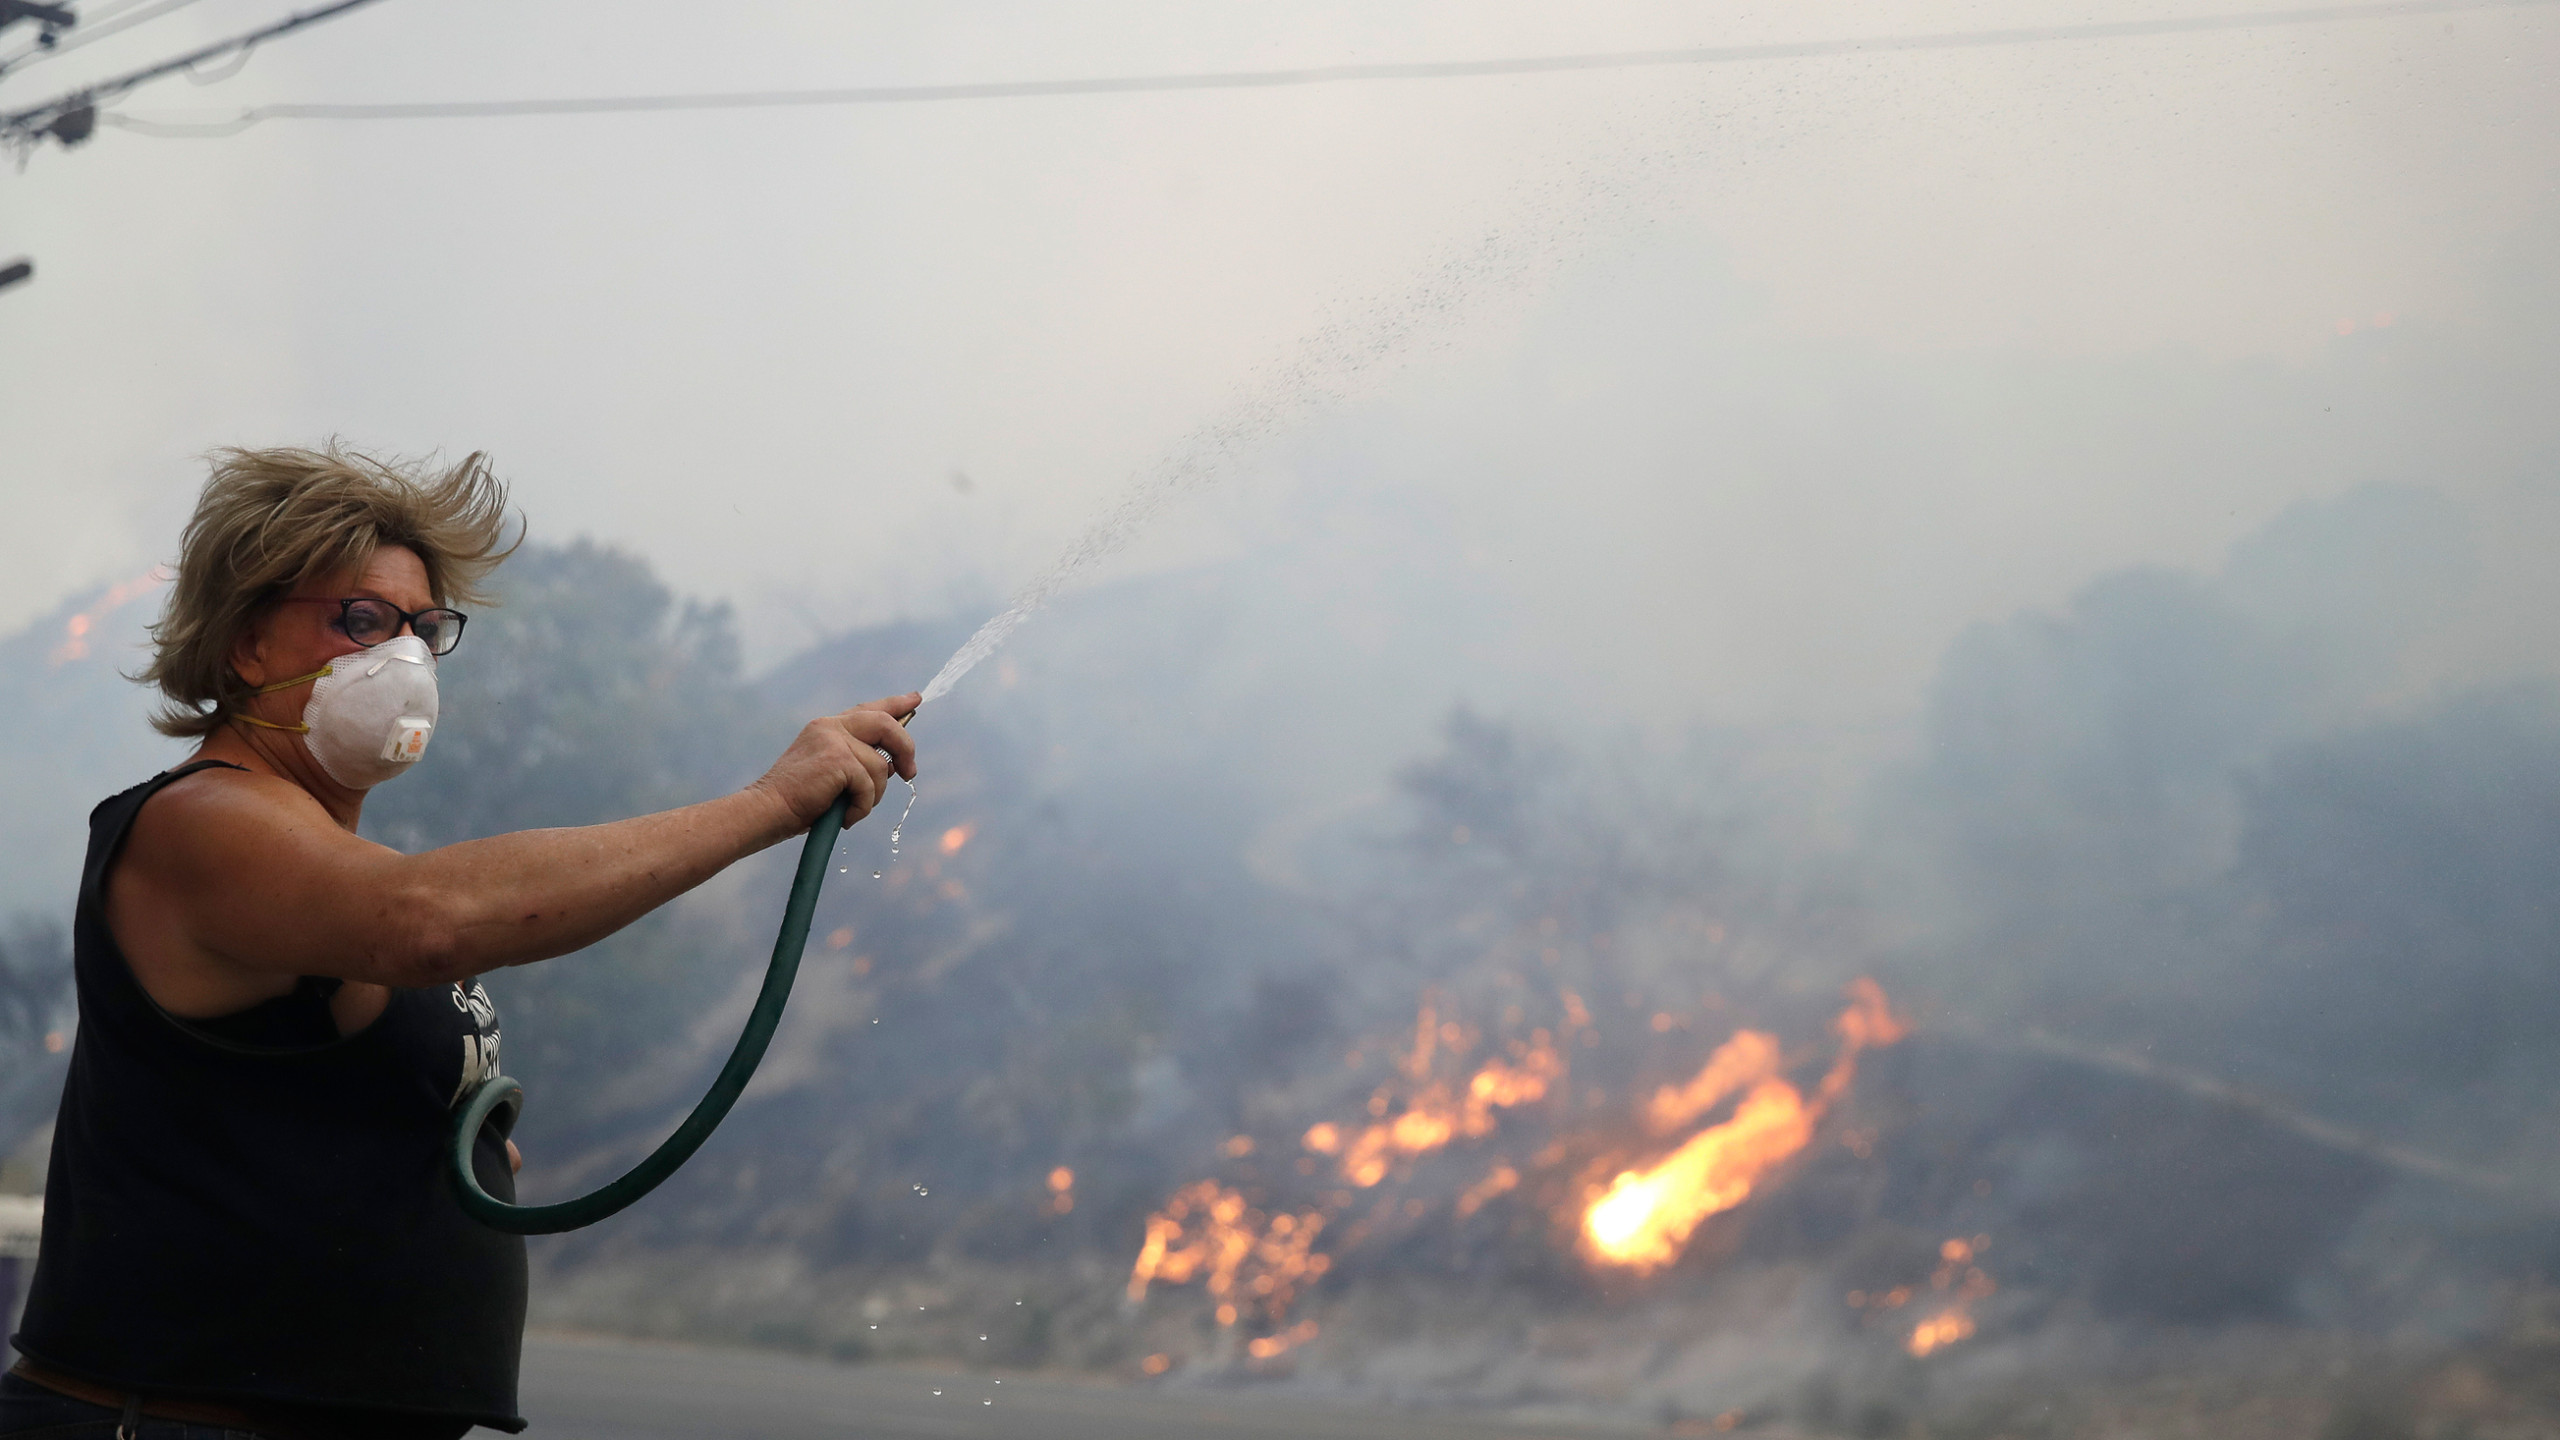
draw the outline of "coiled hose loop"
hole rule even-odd
[[[705,1096],[673,1134],[626,1174],[591,1193],[554,1204],[526,1206],[496,1199],[482,1186],[474,1170],[474,1143],[494,1112],[507,1109],[509,1130],[523,1103],[523,1089],[514,1079],[501,1075],[482,1080],[455,1116],[448,1153],[450,1177],[463,1209],[482,1224],[501,1231],[524,1235],[556,1233],[591,1225],[620,1211],[652,1191],[691,1157],[728,1113],[756,1070],[781,1019],[800,964],[830,855],[844,828],[850,795],[839,798],[807,835],[763,986],[735,1048]]]

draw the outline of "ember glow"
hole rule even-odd
[[[1305,1320],[1280,1332],[1253,1340],[1247,1344],[1247,1352],[1253,1358],[1259,1360],[1274,1358],[1315,1338],[1320,1333],[1318,1324],[1311,1320]]]
[[[1351,1188],[1337,1189],[1303,1212],[1257,1209],[1263,1191],[1203,1179],[1177,1192],[1150,1220],[1127,1287],[1132,1302],[1143,1300],[1153,1284],[1203,1283],[1222,1327],[1248,1323],[1265,1333],[1248,1345],[1255,1359],[1280,1355],[1315,1334],[1314,1321],[1287,1322],[1288,1306],[1333,1266],[1313,1245],[1360,1191],[1387,1186],[1387,1193],[1331,1237],[1333,1245],[1357,1247],[1386,1228],[1409,1227],[1436,1209],[1464,1221],[1506,1196],[1570,1186],[1571,1154],[1604,1144],[1567,1081],[1569,1047],[1543,1026],[1478,1063],[1464,1060],[1485,1038],[1426,1000],[1394,1073],[1368,1095],[1364,1122],[1317,1121],[1301,1133],[1297,1175],[1312,1177],[1326,1165]],[[1569,1202],[1557,1219],[1595,1265],[1647,1273],[1675,1261],[1701,1221],[1741,1203],[1810,1142],[1828,1110],[1848,1091],[1862,1049],[1894,1043],[1905,1033],[1879,986],[1862,979],[1850,987],[1848,1007],[1833,1022],[1838,1052],[1809,1096],[1786,1077],[1781,1043],[1770,1033],[1744,1029],[1725,1040],[1690,1080],[1657,1088],[1632,1117],[1653,1135],[1676,1134],[1730,1105],[1730,1114],[1694,1133],[1647,1169],[1622,1172],[1597,1198]],[[1474,1183],[1436,1202],[1398,1192],[1418,1175],[1411,1162],[1436,1151],[1496,1137],[1508,1113],[1542,1106],[1549,1122],[1569,1124],[1586,1139],[1559,1136],[1529,1157],[1487,1155]],[[1217,1148],[1229,1163],[1249,1162],[1260,1150],[1251,1137],[1238,1134]],[[1577,998],[1565,993],[1566,1041],[1592,1022]]]
[[[1948,1298],[1946,1305],[1916,1328],[1905,1347],[1916,1358],[1971,1337],[1977,1328],[1971,1312],[1973,1304],[1997,1291],[1996,1283],[1978,1263],[1980,1251],[1989,1243],[1987,1235],[1969,1238],[1950,1238],[1941,1245],[1940,1264],[1932,1276],[1932,1289]]]
[[[1861,979],[1851,986],[1851,1005],[1834,1023],[1842,1048],[1810,1101],[1778,1071],[1780,1054],[1772,1036],[1744,1030],[1724,1043],[1686,1087],[1658,1090],[1647,1112],[1655,1129],[1668,1129],[1709,1111],[1735,1090],[1744,1091],[1730,1118],[1698,1132],[1648,1169],[1622,1171],[1585,1211],[1581,1226],[1585,1249],[1596,1261],[1645,1274],[1676,1261],[1700,1222],[1740,1204],[1772,1171],[1804,1149],[1823,1115],[1854,1080],[1857,1054],[1866,1047],[1893,1043],[1906,1033],[1874,981]]]
[[[1462,1218],[1474,1214],[1491,1200],[1516,1188],[1520,1182],[1520,1172],[1507,1161],[1497,1161],[1485,1177],[1461,1195],[1456,1206],[1456,1212]]]
[[[1950,1309],[1924,1322],[1916,1329],[1907,1346],[1909,1353],[1915,1356],[1924,1356],[1941,1347],[1969,1338],[1974,1332],[1974,1323],[1968,1314],[1958,1309]]]
[[[1664,1086],[1657,1091],[1647,1111],[1648,1127],[1659,1133],[1672,1131],[1697,1119],[1737,1092],[1777,1074],[1780,1064],[1780,1049],[1774,1036],[1748,1029],[1736,1034],[1717,1050],[1697,1075],[1683,1087]]]
[[[1233,1327],[1250,1309],[1277,1323],[1284,1318],[1299,1289],[1324,1274],[1332,1261],[1311,1249],[1326,1220],[1320,1212],[1266,1214],[1250,1206],[1242,1194],[1212,1181],[1200,1181],[1182,1190],[1148,1220],[1146,1238],[1129,1280],[1128,1295],[1132,1302],[1143,1300],[1154,1281],[1180,1286],[1198,1277],[1214,1302],[1220,1325]]]
[[[1329,1121],[1310,1128],[1301,1142],[1310,1152],[1339,1157],[1339,1173],[1356,1186],[1370,1189],[1385,1179],[1397,1161],[1439,1150],[1458,1138],[1479,1139],[1497,1129],[1496,1112],[1542,1101],[1566,1068],[1551,1032],[1540,1027],[1506,1059],[1497,1058],[1479,1068],[1459,1087],[1431,1077],[1435,1053],[1445,1043],[1456,1053],[1472,1047],[1473,1037],[1459,1025],[1439,1023],[1434,1005],[1425,1002],[1418,1017],[1415,1046],[1400,1068],[1411,1089],[1399,1107],[1392,1082],[1373,1093],[1368,1107],[1377,1120],[1351,1136]]]
[[[48,656],[48,663],[55,667],[87,657],[90,653],[90,636],[99,620],[108,614],[157,589],[171,577],[163,567],[155,566],[142,575],[113,585],[92,607],[70,616],[65,625],[65,638]]]

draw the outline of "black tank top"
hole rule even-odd
[[[212,1022],[184,1022],[157,1007],[135,979],[106,923],[106,880],[140,807],[162,787],[213,762],[167,772],[96,807],[74,924],[78,1027],[53,1144],[39,1257],[16,1344],[24,1354],[67,1373],[131,1393],[235,1400],[306,1418],[311,1433],[406,1440],[458,1436],[473,1423],[520,1432],[515,1391],[527,1294],[524,1242],[474,1223],[460,1210],[441,1167],[450,1112],[466,1082],[496,1069],[496,1015],[479,983],[397,991],[371,1026],[339,1039],[326,1006],[335,982],[303,980],[292,994]],[[493,1196],[514,1196],[502,1144],[483,1131],[474,1168]]]

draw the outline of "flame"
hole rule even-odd
[[[1275,1322],[1283,1318],[1298,1289],[1328,1271],[1331,1258],[1312,1250],[1326,1219],[1321,1212],[1266,1214],[1249,1206],[1242,1194],[1212,1181],[1200,1181],[1176,1193],[1163,1209],[1148,1217],[1145,1242],[1133,1268],[1127,1292],[1132,1303],[1144,1299],[1151,1282],[1181,1285],[1198,1276],[1215,1302],[1220,1325],[1236,1325],[1246,1307],[1258,1308]]]
[[[1566,1071],[1562,1053],[1548,1029],[1536,1029],[1526,1045],[1516,1045],[1511,1059],[1492,1059],[1468,1078],[1462,1090],[1429,1076],[1435,1052],[1444,1043],[1455,1053],[1471,1047],[1474,1037],[1463,1027],[1438,1022],[1434,1006],[1426,1000],[1417,1019],[1415,1046],[1399,1069],[1419,1086],[1392,1119],[1385,1118],[1393,1100],[1385,1087],[1372,1096],[1370,1109],[1379,1119],[1348,1139],[1333,1122],[1320,1122],[1305,1133],[1301,1145],[1318,1154],[1339,1155],[1339,1173],[1358,1187],[1370,1189],[1385,1179],[1396,1160],[1432,1152],[1460,1138],[1479,1139],[1498,1127],[1494,1112],[1542,1101]]]
[[[1517,1187],[1521,1178],[1518,1170],[1507,1162],[1497,1162],[1489,1173],[1480,1181],[1461,1195],[1456,1208],[1459,1216],[1464,1217],[1472,1215],[1490,1200]]]
[[[1593,1024],[1592,1018],[1585,1004],[1575,992],[1568,988],[1560,992],[1567,1014],[1565,1029],[1569,1032],[1590,1029]]]
[[[1742,1031],[1723,1044],[1686,1088],[1658,1090],[1647,1116],[1660,1129],[1671,1128],[1704,1112],[1735,1090],[1748,1086],[1730,1118],[1699,1132],[1649,1169],[1622,1171],[1584,1213],[1581,1229],[1589,1253],[1602,1262],[1648,1273],[1676,1260],[1700,1222],[1740,1204],[1771,1171],[1806,1147],[1824,1113],[1850,1085],[1860,1049],[1895,1042],[1907,1032],[1874,982],[1863,978],[1849,986],[1850,1006],[1834,1021],[1842,1049],[1810,1101],[1778,1071],[1777,1042],[1761,1032]]]
[[[1905,1348],[1917,1358],[1971,1337],[1977,1331],[1970,1307],[1996,1291],[1996,1283],[1977,1262],[1980,1251],[1988,1245],[1987,1235],[1969,1238],[1950,1238],[1940,1246],[1940,1264],[1932,1276],[1932,1288],[1952,1296],[1951,1303],[1915,1329]]]
[[[1893,1014],[1882,988],[1873,979],[1861,977],[1847,987],[1851,1002],[1850,1007],[1834,1020],[1834,1027],[1851,1053],[1864,1048],[1878,1048],[1894,1044],[1908,1035],[1908,1024]]]
[[[65,640],[48,655],[48,664],[54,667],[85,658],[90,653],[89,636],[99,620],[109,613],[155,590],[171,577],[166,568],[156,565],[141,576],[115,584],[92,606],[69,617],[65,625]]]
[[[1427,997],[1419,1007],[1415,1045],[1401,1068],[1412,1080],[1421,1081],[1429,1078],[1435,1049],[1441,1034],[1436,1015],[1436,1007]]]
[[[1320,1332],[1317,1323],[1312,1320],[1304,1320],[1286,1330],[1250,1341],[1246,1347],[1249,1355],[1258,1360],[1274,1358],[1317,1337]]]
[[[1914,1332],[1907,1346],[1908,1352],[1916,1357],[1928,1355],[1934,1350],[1970,1337],[1975,1331],[1975,1325],[1970,1316],[1959,1309],[1950,1309],[1922,1323]]]
[[[1565,1094],[1569,1048],[1597,1040],[1590,1014],[1577,995],[1562,991],[1563,1028],[1537,1029],[1472,1069],[1460,1060],[1483,1040],[1482,1030],[1442,1016],[1432,996],[1420,1003],[1409,1049],[1396,1058],[1395,1073],[1368,1096],[1366,1120],[1321,1120],[1302,1131],[1296,1171],[1312,1177],[1325,1159],[1347,1184],[1301,1213],[1259,1211],[1236,1189],[1205,1179],[1181,1189],[1151,1216],[1127,1286],[1131,1302],[1143,1301],[1153,1284],[1201,1284],[1222,1327],[1246,1324],[1261,1332],[1244,1347],[1254,1360],[1274,1358],[1316,1336],[1314,1320],[1288,1324],[1290,1306],[1333,1265],[1314,1245],[1332,1220],[1351,1210],[1356,1191],[1381,1186],[1403,1161],[1497,1132],[1505,1111]],[[1655,1134],[1687,1130],[1729,1103],[1729,1116],[1692,1134],[1648,1168],[1621,1172],[1578,1216],[1583,1247],[1596,1261],[1645,1273],[1673,1263],[1706,1218],[1737,1206],[1810,1142],[1827,1113],[1852,1084],[1860,1051],[1896,1042],[1907,1032],[1880,987],[1863,978],[1848,987],[1848,1005],[1832,1022],[1839,1048],[1827,1073],[1807,1092],[1786,1077],[1782,1047],[1772,1034],[1751,1030],[1733,1033],[1686,1084],[1660,1086],[1638,1114]],[[1954,1302],[1911,1342],[1932,1350],[1971,1334],[1968,1304],[1988,1286],[1968,1252],[1939,1287]],[[1334,1245],[1360,1245],[1383,1225],[1419,1219],[1430,1202],[1391,1192],[1333,1237]],[[1501,1195],[1528,1188],[1522,1165],[1500,1158],[1454,1202],[1458,1218],[1473,1216]],[[1525,1163],[1533,1172],[1559,1166],[1571,1151],[1560,1138]],[[1234,1135],[1216,1148],[1231,1162],[1260,1152],[1252,1135]],[[1872,1301],[1878,1308],[1897,1308],[1914,1297],[1907,1286]]]
[[[1761,1031],[1738,1031],[1714,1052],[1707,1063],[1685,1087],[1665,1086],[1658,1090],[1648,1108],[1647,1124],[1658,1133],[1673,1130],[1705,1114],[1730,1095],[1777,1074],[1781,1062],[1777,1039]]]
[[[1699,1133],[1650,1170],[1622,1172],[1587,1213],[1583,1231],[1602,1260],[1649,1272],[1676,1259],[1691,1233],[1703,1219],[1739,1204],[1769,1170],[1801,1149],[1810,1138],[1816,1118],[1792,1084],[1773,1078],[1752,1087],[1729,1120]]]

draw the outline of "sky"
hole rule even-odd
[[[491,451],[538,539],[591,535],[644,553],[683,591],[736,602],[760,663],[856,623],[982,609],[1040,573],[1093,516],[1224,426],[1233,456],[1090,579],[1291,557],[1317,632],[1439,636],[1415,716],[1449,694],[1674,727],[1706,721],[1856,734],[1909,722],[1955,637],[2131,564],[2204,568],[2288,507],[2381,480],[2439,488],[2473,517],[2488,578],[2437,653],[2455,680],[2547,669],[2555,438],[2533,401],[2551,379],[2559,9],[2522,4],[2118,38],[1521,76],[669,115],[264,124],[224,139],[159,139],[115,127],[0,176],[0,256],[32,256],[37,278],[1,294],[1,631],[169,557],[210,447],[320,441],[408,454]],[[263,102],[522,98],[1116,76],[1826,41],[2251,12],[2206,0],[2043,5],[1917,0],[1850,6],[1427,3],[898,7],[757,0],[722,10],[486,0],[389,0],[264,48],[232,79],[159,81],[109,108],[140,117],[204,119]],[[207,0],[0,81],[10,107],[284,14],[269,0]]]

